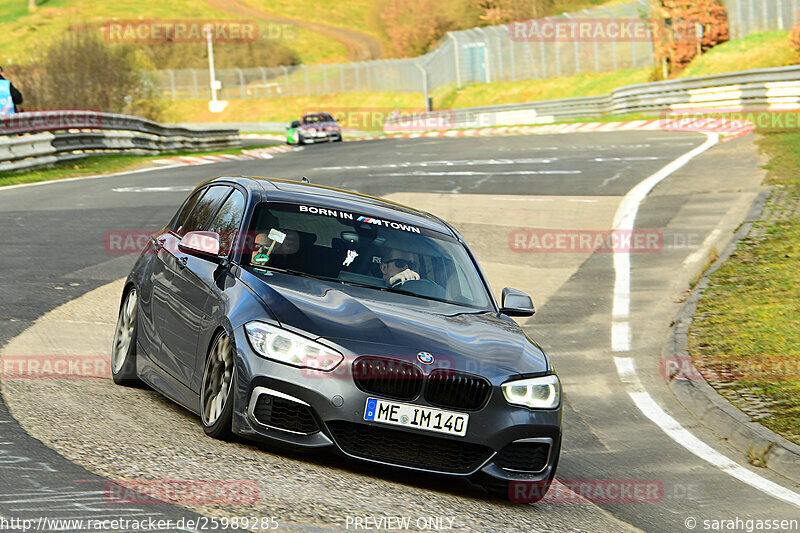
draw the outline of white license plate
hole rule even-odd
[[[466,436],[469,415],[425,407],[417,405],[389,401],[373,398],[368,398],[366,403],[364,416],[365,420],[442,433],[459,436]]]

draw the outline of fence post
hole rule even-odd
[[[516,42],[511,36],[511,28],[508,24],[504,26],[508,33],[510,54],[511,72],[511,77],[512,81],[517,81],[516,70],[516,54],[515,52]]]
[[[546,46],[543,38],[539,40],[540,56],[540,60],[539,64],[541,65],[542,74],[540,77],[541,80],[547,78],[547,71],[546,50]],[[554,45],[557,43],[553,43]]]
[[[361,92],[362,90],[360,83],[360,74],[359,67],[360,63],[354,63],[353,66],[355,73],[355,87],[357,92]]]
[[[171,87],[172,99],[176,99],[176,95],[175,78],[174,73],[172,69],[168,69],[170,80]]]
[[[784,23],[784,11],[783,0],[777,0],[777,9],[779,16],[779,30],[783,31],[785,26]]]
[[[339,68],[340,78],[340,82],[341,92],[344,93],[345,91],[345,83],[343,69],[343,67],[340,63]]]
[[[594,67],[595,73],[600,72],[599,60],[598,45],[598,38],[597,33],[593,27],[594,36],[593,43]],[[588,18],[592,20],[592,24],[593,26],[594,17],[592,17],[590,10],[584,8],[583,12]]]
[[[309,85],[309,79],[308,70],[305,64],[300,66],[304,69],[305,79],[305,95],[309,95],[310,90]]]
[[[485,83],[491,83],[492,79],[490,68],[491,68],[491,63],[489,62],[490,48],[491,44],[488,36],[486,32],[483,28],[475,28],[476,31],[481,34],[484,38],[484,67],[486,72],[486,76]]]
[[[458,41],[453,32],[448,32],[448,37],[452,39],[454,44],[455,67],[456,73],[457,88],[461,88],[462,84],[461,83],[460,64],[459,57],[459,49],[460,45]]]
[[[767,0],[762,0],[763,12],[763,19],[762,17],[763,24],[762,31],[767,31],[769,27],[768,16],[768,4]]]
[[[264,67],[258,67],[261,73],[262,77],[262,81],[264,88],[265,96],[269,95],[268,94],[267,89],[267,82],[266,71]],[[256,93],[257,95],[257,90]]]
[[[288,73],[288,69],[284,66],[279,67],[281,68],[284,74],[284,81],[286,88],[285,90],[287,95],[291,95],[291,89],[289,83]]]
[[[649,24],[647,30],[649,37],[647,41],[649,54],[648,56],[652,61],[655,53],[654,50],[653,36],[652,34],[650,25]],[[645,10],[649,18],[652,14],[650,6],[646,0],[639,0],[640,4],[642,4]]]
[[[429,104],[428,106],[429,100],[428,83],[427,76],[427,72],[424,66],[418,61],[414,61],[414,65],[420,70],[422,77],[422,82],[424,98],[424,107],[426,111],[430,111]]]
[[[240,89],[241,96],[242,98],[246,98],[246,85],[244,80],[243,71],[239,68],[234,69],[238,72],[241,90]]]
[[[575,57],[575,65],[576,75],[581,73],[580,61],[579,46],[578,37],[573,40],[574,55]],[[563,16],[569,20],[575,20],[571,15],[567,13],[563,13]]]
[[[195,69],[191,69],[193,80],[193,84],[192,93],[193,97],[197,98],[199,97],[198,86],[197,73]]]
[[[637,60],[636,45],[635,36],[632,31],[631,38],[631,60],[632,64],[631,67],[634,68],[637,66]],[[621,4],[624,9],[630,16],[631,23],[634,24],[635,22],[635,12],[628,8],[628,4]]]
[[[612,46],[613,66],[613,70],[615,71],[619,70],[618,65],[617,48],[617,44],[615,39],[611,39]],[[613,14],[607,7],[603,6],[599,9],[603,9],[607,14],[608,12],[609,18],[614,18]]]

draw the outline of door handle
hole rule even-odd
[[[183,256],[177,259],[177,264],[180,269],[185,269],[187,265],[188,260],[188,256]]]

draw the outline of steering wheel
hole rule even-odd
[[[391,285],[392,288],[397,288],[401,287],[403,289],[421,296],[425,296],[437,298],[444,298],[446,294],[445,289],[438,284],[428,279],[410,280],[403,283],[399,281]]]

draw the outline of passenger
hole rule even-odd
[[[385,249],[382,255],[380,269],[385,283],[387,287],[392,287],[404,284],[405,282],[420,279],[420,275],[415,270],[417,267],[410,252],[394,249]]]

